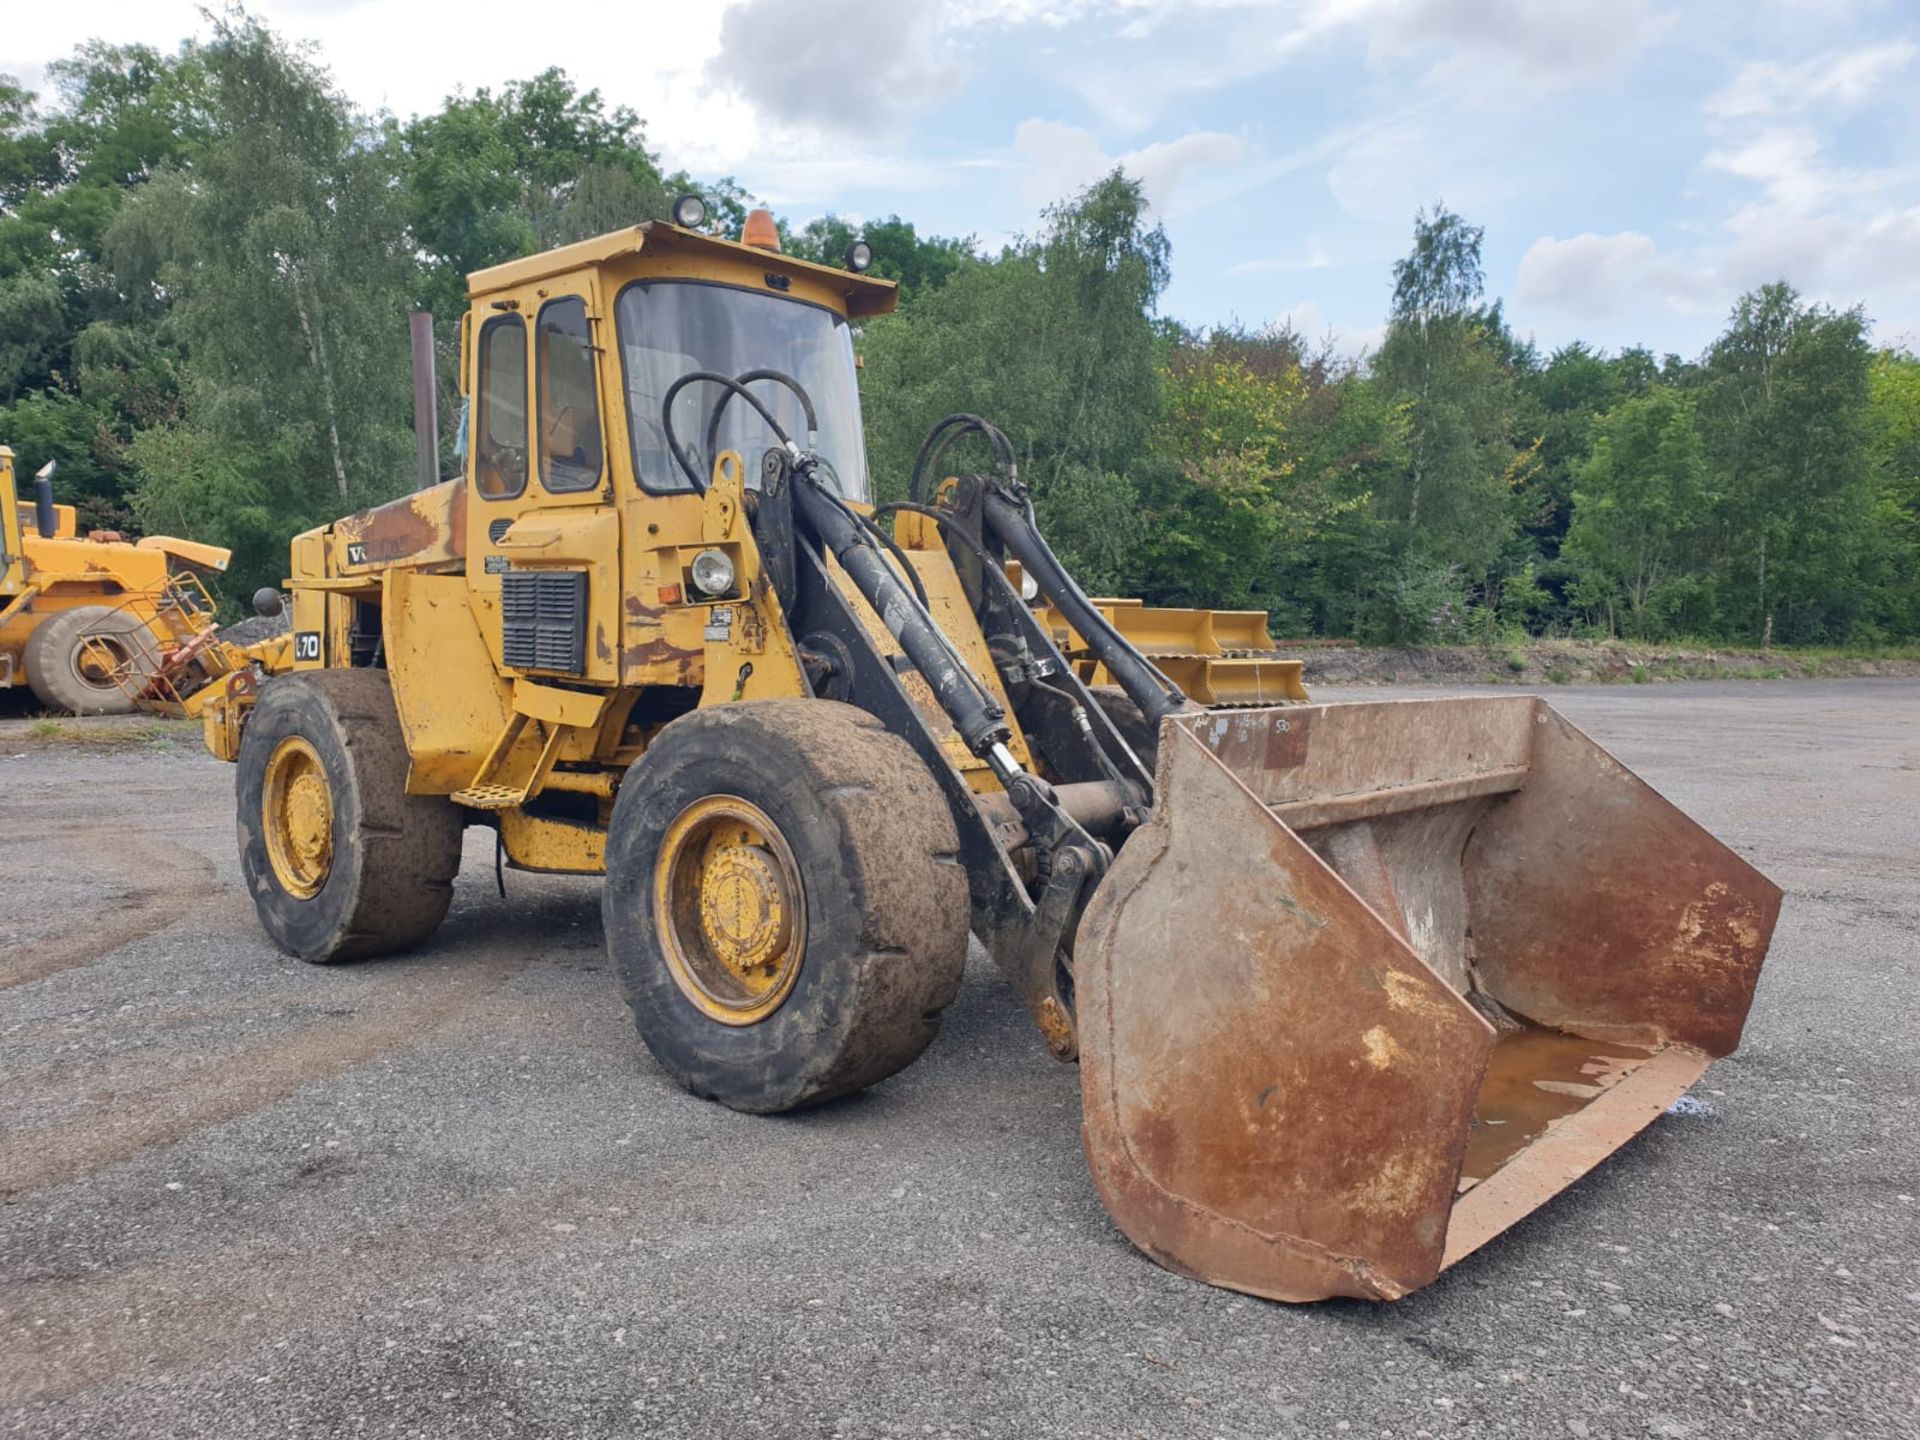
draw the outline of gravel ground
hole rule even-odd
[[[1551,700],[1785,886],[1789,896],[1744,1049],[1606,1166],[1434,1285],[1397,1305],[1274,1306],[1178,1279],[1136,1254],[1106,1220],[1079,1153],[1076,1075],[1052,1061],[978,953],[942,1038],[918,1065],[866,1096],[796,1118],[754,1120],[688,1098],[654,1069],[602,956],[594,884],[513,874],[498,899],[484,835],[474,831],[453,917],[425,953],[328,971],[283,959],[262,940],[236,876],[229,771],[193,752],[32,747],[0,721],[0,1433],[58,1436],[1398,1436],[1911,1436],[1920,1431],[1920,1006],[1920,682],[1854,681],[1554,690]]]

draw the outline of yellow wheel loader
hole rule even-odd
[[[19,501],[11,448],[0,446],[0,690],[25,683],[48,709],[80,715],[128,713],[161,666],[163,637],[198,621],[177,612],[180,604],[205,593],[193,571],[224,572],[231,555],[226,549],[161,535],[128,542],[116,532],[79,533],[75,508],[53,503],[51,462],[36,475],[32,503]]]
[[[268,935],[290,954],[318,963],[389,953],[426,941],[447,912],[467,825],[491,826],[509,863],[530,870],[604,875],[604,929],[643,1042],[687,1090],[748,1112],[790,1111],[881,1082],[922,1053],[956,991],[971,931],[1004,972],[1052,1054],[1080,1062],[1087,1160],[1119,1227],[1156,1261],[1212,1283],[1280,1300],[1404,1296],[1563,1188],[1652,1120],[1738,1039],[1778,909],[1779,891],[1534,697],[1315,705],[1279,670],[1280,704],[1214,711],[1195,704],[1071,579],[1039,533],[1011,444],[985,419],[954,415],[928,436],[906,502],[875,506],[862,448],[853,326],[895,304],[891,284],[781,255],[762,213],[740,243],[701,232],[694,201],[651,223],[474,274],[460,360],[468,433],[463,475],[293,540],[291,669],[209,702],[209,742],[235,761],[243,875]],[[969,436],[995,457],[984,474],[943,474],[950,445]],[[1035,608],[1008,577],[1014,562],[1048,609]]]

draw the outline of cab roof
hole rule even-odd
[[[744,261],[761,270],[801,278],[843,296],[850,320],[894,310],[899,292],[896,283],[809,261],[676,226],[664,221],[647,222],[470,273],[468,295],[472,299],[640,253],[668,253],[713,260]]]

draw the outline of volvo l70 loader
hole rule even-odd
[[[691,198],[675,216],[473,274],[459,372],[469,412],[463,474],[292,541],[290,669],[224,689],[207,710],[209,745],[235,761],[243,873],[269,936],[314,963],[378,955],[420,945],[446,915],[467,825],[489,826],[514,867],[604,876],[604,929],[641,1037],[666,1071],[693,1093],[751,1113],[793,1110],[881,1082],[924,1051],[957,987],[971,931],[998,964],[1053,1055],[1080,1064],[1086,1159],[1118,1227],[1158,1262],[1212,1283],[1280,1300],[1404,1296],[1565,1187],[1657,1116],[1739,1038],[1780,901],[1776,888],[1535,697],[1314,705],[1278,670],[1264,706],[1199,707],[1073,581],[1040,534],[1013,447],[986,419],[958,414],[934,429],[903,502],[874,504],[857,397],[856,327],[896,302],[854,246],[843,269],[784,256],[763,212],[737,241],[703,232]],[[994,458],[976,473],[947,474],[956,438]],[[1058,616],[1088,659],[1069,663],[1043,615]]]

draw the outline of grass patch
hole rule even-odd
[[[48,715],[32,718],[17,738],[35,746],[118,750],[145,749],[158,753],[172,752],[179,744],[197,739],[202,731],[199,721],[149,718],[131,720],[114,717],[60,717]]]

